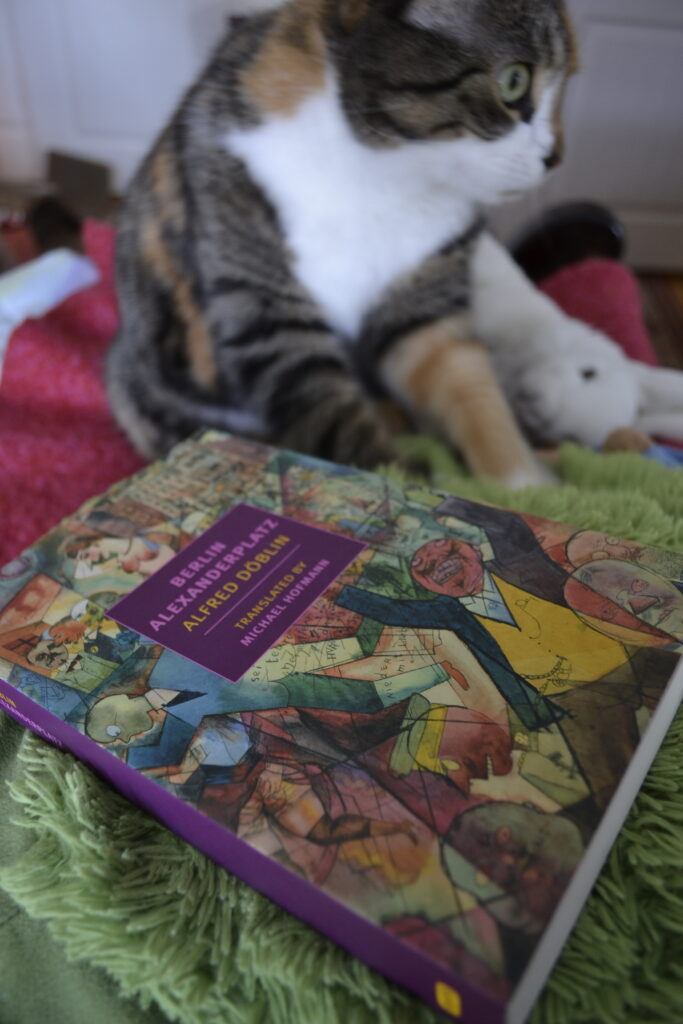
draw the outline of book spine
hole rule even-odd
[[[55,722],[60,725],[60,720],[38,707],[38,717],[35,713],[36,705],[31,701],[21,695],[0,678],[0,709],[45,740],[62,750],[67,750],[66,744],[58,738],[53,729],[49,728]],[[46,715],[51,721],[46,723],[38,721],[38,718],[44,719]]]
[[[125,797],[140,806],[176,834],[252,887],[326,936],[353,955],[401,986],[410,989],[424,1002],[459,1024],[503,1024],[506,1010],[500,1002],[338,902],[304,879],[253,848],[236,835],[132,768],[0,678],[0,708],[44,739],[61,749],[70,752],[102,776]]]

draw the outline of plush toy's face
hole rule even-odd
[[[633,424],[636,420],[640,397],[640,385],[630,363],[618,349],[601,336],[586,328],[585,337],[573,335],[566,345],[561,345],[540,363],[531,366],[520,374],[510,397],[519,418],[537,442],[554,443],[564,440],[572,440],[591,446],[600,446],[613,430]]]

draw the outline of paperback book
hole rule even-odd
[[[0,708],[81,760],[211,858],[452,1019],[469,1024],[520,1024],[527,1016],[602,866],[683,696],[678,660],[683,638],[683,556],[490,506],[207,430],[174,448],[168,457],[94,498],[0,571]]]

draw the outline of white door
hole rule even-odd
[[[7,133],[24,117],[23,137],[16,149],[8,145],[5,157],[0,156],[0,172],[18,178],[26,168],[35,176],[43,173],[42,156],[51,148],[104,161],[112,167],[115,187],[121,189],[187,85],[192,81],[220,34],[230,4],[229,0],[0,0],[0,98],[1,145],[10,138]],[[4,58],[7,51],[18,56],[5,64]]]
[[[22,55],[19,50],[13,18],[13,10],[8,0],[0,0],[0,178],[23,180],[36,176],[39,166],[39,152],[38,143],[31,119],[23,70]]]

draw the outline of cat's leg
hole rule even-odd
[[[118,281],[122,316],[120,332],[110,348],[107,364],[108,393],[116,417],[141,455],[151,459],[163,455],[171,446],[194,431],[206,427],[221,429],[346,463],[369,467],[394,459],[397,454],[380,413],[348,365],[342,344],[326,325],[315,306],[290,283],[286,275],[274,273],[272,284],[263,276],[251,281],[246,269],[212,252],[205,265],[197,257],[190,273],[183,273],[182,264],[157,223],[151,220],[141,232],[141,241],[120,233]]]
[[[275,321],[260,339],[256,333],[247,348],[240,347],[238,339],[227,339],[222,347],[222,355],[230,361],[233,390],[239,391],[243,406],[260,415],[263,434],[275,444],[339,462],[370,468],[397,458],[397,453],[378,407],[367,395],[347,363],[340,341],[321,323],[313,319],[296,324],[284,318],[279,327]]]
[[[230,273],[219,277],[207,273],[202,288],[208,297],[200,316],[207,351],[211,353],[211,371],[200,383],[204,391],[199,402],[197,389],[186,388],[181,398],[185,410],[190,398],[194,398],[199,425],[215,426],[334,461],[370,468],[399,457],[384,420],[349,363],[343,343],[326,324],[315,304],[285,278],[268,288],[263,280],[255,284],[229,266]],[[202,334],[187,320],[183,330],[186,351],[192,349],[191,334]],[[166,409],[172,404],[169,394]]]
[[[107,380],[111,405],[136,448],[147,458],[158,457],[191,432],[206,427],[222,429],[335,461],[369,468],[397,458],[397,452],[377,407],[368,397],[347,364],[340,344],[325,325],[314,320],[256,316],[243,330],[235,332],[208,319],[204,329],[211,342],[205,347],[213,353],[211,377],[200,383],[196,377],[175,379],[161,347],[148,344],[154,310],[145,309],[145,315],[124,317],[119,335],[109,350]],[[186,323],[183,332],[186,353],[190,347]],[[129,312],[143,312],[129,302]]]
[[[472,472],[493,477],[513,488],[552,482],[553,476],[535,457],[518,426],[485,348],[470,337],[468,316],[451,316],[407,333],[393,345],[379,361],[379,374],[391,393],[420,420],[433,424],[462,453]]]

